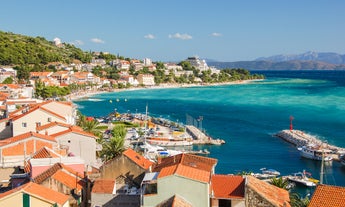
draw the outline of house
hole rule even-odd
[[[58,192],[32,182],[23,185],[6,192],[0,194],[0,206],[7,206],[26,207],[31,206],[36,207],[50,207],[54,206],[59,207],[69,207],[70,205],[67,195]]]
[[[213,207],[225,206],[230,207],[245,207],[245,180],[246,179],[241,176],[237,175],[220,175],[216,174],[218,175],[213,175],[211,181],[212,188],[211,205]]]
[[[89,192],[89,185],[90,181],[84,175],[79,173],[68,167],[60,163],[56,163],[45,171],[35,177],[31,178],[33,182],[41,185],[55,191],[63,194],[68,195],[68,199],[70,204],[75,206],[80,203],[88,201],[87,197]]]
[[[76,156],[71,157],[66,155],[66,151],[61,150],[57,150],[55,151],[47,147],[43,147],[37,151],[29,158],[25,160],[24,167],[24,172],[30,175],[30,177],[35,177],[43,172],[49,168],[53,165],[57,163],[60,163],[72,169],[82,175],[85,171],[85,162],[79,157],[74,157]]]
[[[114,179],[123,176],[127,178],[136,185],[140,186],[142,180],[146,172],[148,172],[154,163],[144,157],[133,150],[129,148],[122,153],[122,155],[108,161],[102,166],[101,171],[101,179]]]
[[[96,152],[102,149],[100,144],[96,143],[96,139],[99,138],[90,133],[86,132],[75,126],[70,126],[67,130],[63,131],[50,135],[55,138],[56,142],[58,142],[60,146],[63,146],[68,149],[69,156],[77,156],[81,158],[85,161],[85,166],[86,164],[87,171],[90,171],[92,166],[98,166],[99,164],[96,158]]]
[[[0,83],[2,83],[5,79],[10,77],[11,78],[13,79],[11,80],[15,80],[15,79],[17,75],[17,71],[12,68],[8,68],[2,67],[0,69]]]
[[[308,206],[309,207],[343,207],[345,204],[345,187],[335,186],[321,184],[317,186]]]
[[[283,189],[270,184],[264,181],[258,179],[253,176],[246,176],[246,181],[247,183],[245,189],[245,194],[246,206],[249,207],[265,206],[266,207],[291,207],[290,203],[289,192]]]
[[[68,124],[61,122],[54,121],[56,122],[51,122],[47,124],[38,126],[36,127],[36,131],[37,133],[49,135],[68,130],[71,127],[73,127],[79,130],[81,130],[83,129],[79,127],[74,125]]]
[[[14,116],[10,116],[11,125],[12,131],[12,135],[15,136],[31,131],[36,131],[36,127],[38,126],[47,124],[47,123],[55,121],[67,123],[72,120],[70,120],[66,119],[69,117],[64,117],[64,116],[57,113],[55,113],[59,111],[53,111],[45,107],[40,105],[36,105],[36,106],[32,108],[28,107],[23,107],[25,108],[12,115]]]
[[[127,76],[123,76],[120,78],[124,80],[133,86],[135,86],[139,85],[139,84],[138,80],[133,77],[135,76],[129,75],[125,75]]]
[[[211,179],[214,172],[217,161],[218,160],[210,158],[189,154],[180,154],[173,156],[159,159],[157,165],[153,168],[152,173],[147,173],[142,182],[142,192],[143,200],[142,206],[156,206],[162,202],[172,198],[181,198],[192,206],[204,207],[209,207],[212,190],[211,189]]]
[[[24,160],[29,157],[42,147],[47,147],[51,149],[58,149],[58,143],[56,142],[54,137],[40,134],[33,132],[28,132],[23,134],[8,138],[0,141],[0,166],[5,167],[24,166]]]
[[[155,85],[154,76],[150,74],[139,74],[137,77],[137,79],[140,85],[141,84],[147,86],[151,86]]]
[[[57,80],[60,84],[60,85],[63,84],[69,84],[70,77],[69,76],[69,71],[60,70],[62,71],[58,71],[52,74],[51,77]]]
[[[97,179],[94,183],[92,188],[91,197],[91,206],[119,206],[136,207],[140,206],[140,196],[136,195],[131,195],[119,192],[121,190],[118,190],[116,182],[114,179]]]

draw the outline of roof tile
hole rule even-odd
[[[212,185],[212,189],[214,193],[214,197],[217,198],[244,198],[245,180],[242,176],[230,175],[213,175],[211,181]]]
[[[312,197],[308,206],[309,207],[344,207],[345,205],[345,187],[333,186],[328,185],[324,185],[320,184],[322,185],[318,185]]]

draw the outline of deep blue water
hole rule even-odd
[[[271,135],[281,130],[289,128],[289,117],[294,116],[293,124],[295,128],[317,136],[331,144],[345,147],[345,71],[254,71],[258,73],[266,75],[266,79],[248,84],[168,89],[152,89],[125,91],[112,93],[100,94],[88,99],[75,101],[82,113],[89,116],[104,116],[116,110],[120,112],[145,113],[145,105],[149,106],[149,115],[159,117],[169,118],[174,121],[186,123],[186,114],[196,117],[203,116],[202,127],[211,137],[225,139],[227,144],[220,146],[201,146],[211,152],[210,157],[217,158],[218,162],[215,172],[221,174],[236,173],[243,171],[249,171],[258,172],[261,167],[273,168],[286,175],[301,171],[304,169],[312,173],[314,178],[319,178],[320,166],[319,162],[301,158],[296,148],[292,145]],[[327,166],[324,182],[332,185],[345,186],[345,167],[334,161],[331,166]],[[113,100],[111,104],[108,100]]]

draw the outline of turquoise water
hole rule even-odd
[[[89,116],[104,116],[116,110],[120,112],[145,113],[145,106],[148,105],[150,116],[169,118],[174,121],[186,123],[186,114],[196,117],[203,116],[202,127],[211,137],[224,139],[227,144],[220,146],[203,146],[199,148],[206,148],[211,152],[210,157],[217,158],[218,162],[216,172],[221,174],[236,173],[243,171],[259,172],[261,167],[273,168],[286,175],[301,171],[304,169],[312,173],[314,178],[319,178],[320,163],[314,161],[301,158],[296,148],[292,145],[271,135],[281,130],[289,128],[289,117],[294,116],[293,124],[295,128],[314,135],[327,142],[345,148],[345,71],[255,71],[266,75],[267,80],[254,82],[249,84],[167,89],[153,89],[126,91],[112,93],[100,94],[88,99],[75,101],[82,113]],[[325,183],[333,185],[345,186],[345,167],[334,161],[331,166],[326,167]],[[108,100],[113,100],[111,104]]]

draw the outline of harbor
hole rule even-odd
[[[289,130],[283,130],[274,135],[296,146],[297,147],[301,147],[310,145],[321,146],[323,151],[327,152],[333,159],[334,160],[339,161],[341,155],[345,154],[345,148],[338,147],[327,143],[326,142],[321,140],[316,137],[304,132],[300,130],[291,129]]]

